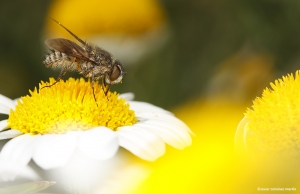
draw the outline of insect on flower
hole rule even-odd
[[[57,67],[61,68],[61,71],[58,77],[54,83],[50,85],[44,87],[50,87],[56,84],[59,80],[63,78],[68,71],[77,71],[85,77],[91,78],[91,85],[95,101],[96,101],[94,90],[94,83],[101,78],[102,82],[102,88],[106,96],[112,84],[116,84],[121,82],[124,75],[125,74],[124,69],[120,61],[116,59],[108,52],[95,45],[86,42],[82,40],[64,26],[59,22],[52,18],[51,19],[53,20],[71,34],[80,44],[79,45],[72,41],[67,39],[62,38],[48,39],[45,42],[45,44],[52,48],[50,53],[46,54],[45,59],[43,63],[48,67],[56,68]]]

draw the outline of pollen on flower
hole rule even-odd
[[[297,71],[294,77],[292,74],[283,77],[270,84],[272,89],[267,88],[265,89],[261,98],[256,98],[251,109],[248,109],[245,115],[248,122],[245,130],[247,131],[246,144],[249,150],[262,152],[286,154],[296,156],[300,156],[300,71]]]
[[[90,81],[86,82],[83,78],[77,80],[70,78],[65,82],[62,80],[53,86],[40,89],[35,88],[33,91],[29,91],[30,95],[23,97],[19,100],[15,110],[11,110],[9,115],[8,122],[10,128],[19,130],[23,133],[33,134],[61,134],[70,131],[88,130],[94,127],[101,126],[107,127],[113,130],[117,130],[121,126],[125,126],[132,125],[137,122],[134,111],[130,110],[129,104],[126,103],[126,100],[119,98],[119,94],[110,92],[109,91],[106,97],[100,85],[95,82],[95,95],[98,103],[95,102]],[[49,85],[55,82],[55,79],[51,78],[48,83],[43,81],[39,84],[39,88]]]

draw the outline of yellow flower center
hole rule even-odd
[[[300,154],[300,72],[297,70],[295,77],[291,74],[275,81],[275,83],[271,83],[271,89],[265,89],[261,98],[256,98],[253,104],[252,109],[248,109],[245,115],[248,122],[246,126],[247,133],[246,142],[248,148],[253,151],[273,153],[282,153],[296,156]]]
[[[95,96],[97,100],[96,104],[90,82],[86,82],[83,78],[75,80],[71,78],[65,82],[61,80],[53,86],[37,90],[35,87],[34,91],[29,91],[30,95],[23,97],[19,100],[15,109],[10,111],[8,122],[10,128],[19,130],[23,133],[36,134],[61,134],[70,131],[81,131],[88,130],[97,126],[104,126],[116,131],[121,126],[126,126],[131,125],[137,122],[134,111],[130,110],[126,100],[119,98],[119,94],[108,92],[106,97],[98,83],[95,83]],[[40,82],[39,88],[49,85],[55,82],[55,79],[51,78],[49,83]]]

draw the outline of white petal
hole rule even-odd
[[[186,129],[171,122],[166,121],[162,120],[147,120],[143,122],[140,122],[148,125],[154,128],[155,127],[160,128],[158,129],[166,131],[166,134],[172,135],[172,138],[174,142],[173,141],[172,146],[178,149],[183,149],[186,147],[191,145],[192,141],[191,137]],[[170,138],[165,136],[162,138],[165,139]]]
[[[80,132],[78,145],[79,149],[89,157],[98,160],[104,160],[110,158],[115,155],[119,147],[118,140],[116,133],[109,129],[105,127],[98,127],[87,131],[81,132]]]
[[[164,113],[173,115],[172,114],[172,113],[159,107],[153,105],[149,103],[143,102],[133,101],[128,102],[130,105],[130,109],[134,110],[136,112],[151,112]]]
[[[14,138],[22,134],[19,130],[18,130],[10,129],[12,130],[8,130],[0,133],[0,140]]]
[[[56,134],[42,135],[39,139],[36,145],[36,149],[34,151],[33,155],[33,159],[36,163],[38,165],[42,168],[47,170],[50,169],[55,168],[62,167],[68,162],[76,147],[77,141],[77,137],[78,133],[76,132],[70,132],[66,134]]]
[[[7,194],[20,194],[35,193],[39,191],[43,190],[55,184],[55,182],[51,181],[40,181],[36,182],[33,182],[16,185],[12,186],[8,186],[3,188],[0,188],[0,193]]]
[[[8,115],[10,112],[10,108],[4,107],[0,105],[0,114],[4,114]]]
[[[9,114],[9,111],[10,109],[15,107],[15,102],[12,100],[0,94],[0,113]]]
[[[123,147],[139,157],[146,160],[150,161],[154,161],[165,153],[165,145],[163,141],[163,140],[153,133],[145,129],[132,126],[128,126],[124,127],[120,127],[118,131],[117,132],[119,140],[119,144]]]
[[[8,126],[7,120],[8,119],[0,121],[0,131],[5,130],[3,129],[7,129],[7,124]]]
[[[160,137],[167,143],[172,146],[178,149],[182,149],[192,144],[192,140],[189,133],[193,134],[186,124],[177,118],[170,112],[145,102],[129,102],[131,110],[134,110],[139,121],[139,123],[143,123],[143,125],[136,124],[135,126],[146,128],[156,134]]]
[[[246,147],[246,140],[245,142],[246,132],[245,127],[248,122],[246,119],[246,117],[244,117],[240,122],[238,125],[235,135],[234,143],[236,152],[240,154],[241,154],[245,153]]]
[[[139,117],[141,121],[150,120],[157,120],[166,121],[177,125],[181,127],[190,133],[194,135],[194,134],[185,123],[181,121],[181,120],[170,114],[159,113],[147,112],[143,112],[141,113],[136,113],[136,115],[138,118],[139,120]]]
[[[34,146],[35,140],[39,137],[26,134],[25,134],[14,138],[5,144],[1,151],[0,156],[0,160],[4,160],[18,163],[23,163],[24,165],[28,163],[32,154],[32,147]]]
[[[175,132],[171,130],[167,130],[164,128],[160,126],[151,125],[144,123],[141,122],[134,125],[134,126],[138,128],[143,128],[148,130],[160,137],[165,143],[173,147],[178,149],[182,149],[183,148],[185,144],[182,143],[182,140],[180,136]]]
[[[2,149],[0,155],[0,178],[3,180],[13,180],[18,173],[27,165],[30,160],[32,156],[32,152],[35,142],[36,138],[38,138],[38,136],[33,136],[26,134],[15,138],[6,143]]]
[[[133,100],[135,96],[134,93],[122,93],[124,94],[120,94],[119,97],[124,99],[128,101],[129,101]]]
[[[22,102],[22,99],[21,98],[17,98],[13,100],[15,105],[17,105],[18,100],[19,101]]]

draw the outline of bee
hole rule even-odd
[[[67,39],[62,38],[46,39],[45,44],[51,48],[50,53],[46,54],[45,58],[43,62],[46,67],[61,68],[61,71],[58,77],[54,83],[48,86],[42,87],[50,87],[54,85],[65,76],[68,71],[77,71],[85,77],[91,79],[91,85],[95,101],[96,101],[94,90],[94,83],[100,79],[102,83],[102,88],[106,96],[110,88],[113,84],[117,84],[121,82],[124,75],[125,74],[124,69],[120,61],[113,57],[110,53],[103,49],[95,45],[86,42],[82,40],[64,26],[59,22],[52,18],[51,19],[63,28],[69,33],[80,43],[79,45],[72,41]]]

